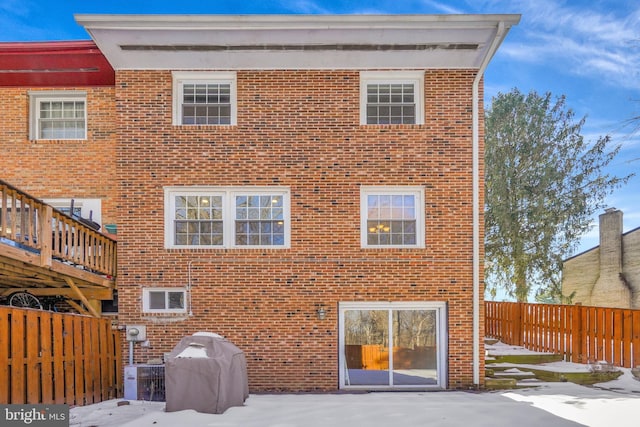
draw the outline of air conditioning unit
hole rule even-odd
[[[124,367],[124,398],[128,400],[165,401],[165,372],[164,365],[136,364],[138,365],[128,365]]]

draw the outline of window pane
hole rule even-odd
[[[260,245],[272,245],[272,236],[269,234],[265,234],[267,235],[262,234],[261,236],[260,234]]]
[[[204,125],[231,124],[231,88],[230,84],[218,83],[200,83],[196,84],[188,83],[184,83],[183,86],[182,124],[199,124]]]
[[[211,222],[206,222],[204,221],[199,223],[200,227],[199,233],[202,234],[211,234],[212,224]]]
[[[249,196],[248,199],[248,206],[251,207],[260,207],[260,196]]]
[[[40,137],[46,139],[52,139],[54,134],[54,130],[53,125],[51,122],[42,122],[41,124],[41,128]]]
[[[437,383],[437,331],[436,310],[393,310],[391,315],[392,323],[391,329],[394,334],[394,354],[403,355],[394,360],[393,367],[393,385],[425,385]]]
[[[259,219],[260,215],[260,209],[258,208],[249,208],[248,211],[248,218],[251,219]]]
[[[236,234],[247,234],[249,231],[249,223],[246,221],[237,221],[236,224]]]
[[[51,116],[51,104],[48,102],[41,102],[40,105],[40,118],[50,118]]]
[[[405,208],[404,210],[403,219],[415,219],[416,217],[416,213],[415,209],[411,207],[412,208]]]
[[[394,83],[392,84],[371,84],[367,85],[367,95],[366,118],[367,124],[411,124],[415,123],[415,106],[414,85],[410,83]]]
[[[258,220],[256,221],[236,221],[236,245],[261,245],[265,246],[278,245],[284,245],[284,221],[270,221]]]
[[[52,102],[51,105],[51,117],[54,118],[62,118],[62,102]]]
[[[367,245],[415,245],[417,240],[416,215],[416,199],[414,195],[400,194],[381,195],[369,194],[367,197],[367,214],[368,214],[365,233]]]
[[[168,292],[168,308],[171,309],[183,309],[185,308],[184,301],[184,292]]]
[[[39,101],[39,114],[37,118],[39,131],[38,138],[45,139],[85,139],[84,101]]]
[[[85,103],[83,102],[76,102],[75,109],[75,113],[74,117],[77,118],[84,118],[85,114]]]
[[[165,291],[149,291],[149,309],[161,310],[165,309]]]
[[[223,201],[222,196],[202,195],[193,195],[189,196],[175,196],[175,245],[182,245],[217,246],[222,245],[222,207]]]
[[[248,233],[256,235],[259,234],[260,230],[260,222],[256,221],[251,221],[247,224],[249,224],[249,229]]]

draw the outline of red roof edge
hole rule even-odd
[[[0,86],[9,87],[62,87],[85,86],[113,86],[115,82],[115,72],[105,57],[93,41],[48,41],[46,42],[0,42]]]

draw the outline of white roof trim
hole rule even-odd
[[[414,68],[478,68],[489,51],[489,46],[501,22],[508,29],[519,22],[520,15],[75,15],[76,21],[86,29],[115,69],[211,69],[391,69]]]

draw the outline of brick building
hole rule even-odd
[[[0,123],[0,151],[2,155],[2,170],[0,180],[45,202],[66,213],[88,218],[101,225],[116,224],[115,150],[116,144],[115,74],[113,69],[92,40],[51,42],[0,43],[0,98],[3,102],[2,119]],[[27,251],[23,256],[24,264],[15,259],[0,262],[0,296],[7,297],[26,284],[33,283],[27,290],[35,296],[50,296],[65,275],[56,269],[38,273],[26,266],[31,263]],[[90,301],[88,305],[99,311],[103,300],[111,306],[113,283],[101,285],[99,278],[93,277],[97,288],[91,291],[82,285],[84,294]],[[3,192],[0,208],[5,215],[0,221],[0,239],[11,239],[7,211],[11,212],[11,202]],[[77,299],[76,293],[70,289],[58,289],[57,294]],[[28,236],[26,224],[21,224],[24,238]],[[81,277],[75,277],[76,285],[86,281]]]
[[[623,212],[612,207],[599,216],[599,245],[565,260],[563,264],[562,291],[563,297],[571,297],[571,302],[594,306],[636,309],[640,309],[640,227],[623,233]]]
[[[108,189],[103,198],[103,215],[118,225],[119,324],[146,326],[146,341],[135,346],[135,362],[163,356],[185,335],[204,330],[222,334],[246,352],[251,390],[294,390],[467,388],[483,386],[482,310],[483,102],[482,73],[512,25],[518,24],[518,15],[312,16],[154,16],[78,15],[75,19],[84,26],[115,71],[115,85],[105,89],[114,101],[100,112],[87,111],[89,123],[104,125],[105,151],[80,166],[95,166],[102,175],[82,174]],[[16,181],[39,195],[53,191],[51,187],[20,177]],[[23,123],[30,94],[18,92]],[[30,145],[27,128],[16,127],[21,144]],[[81,180],[62,167],[61,182]]]
[[[115,223],[115,137],[116,125],[114,87],[115,77],[113,69],[92,41],[56,42],[0,43],[0,97],[3,101],[2,119],[0,123],[0,149],[3,154],[2,179],[60,208],[69,208],[71,199],[76,199],[75,207],[88,217],[91,210],[98,223]],[[54,116],[65,108],[69,117],[65,120]],[[45,117],[46,112],[52,110],[51,117]]]

